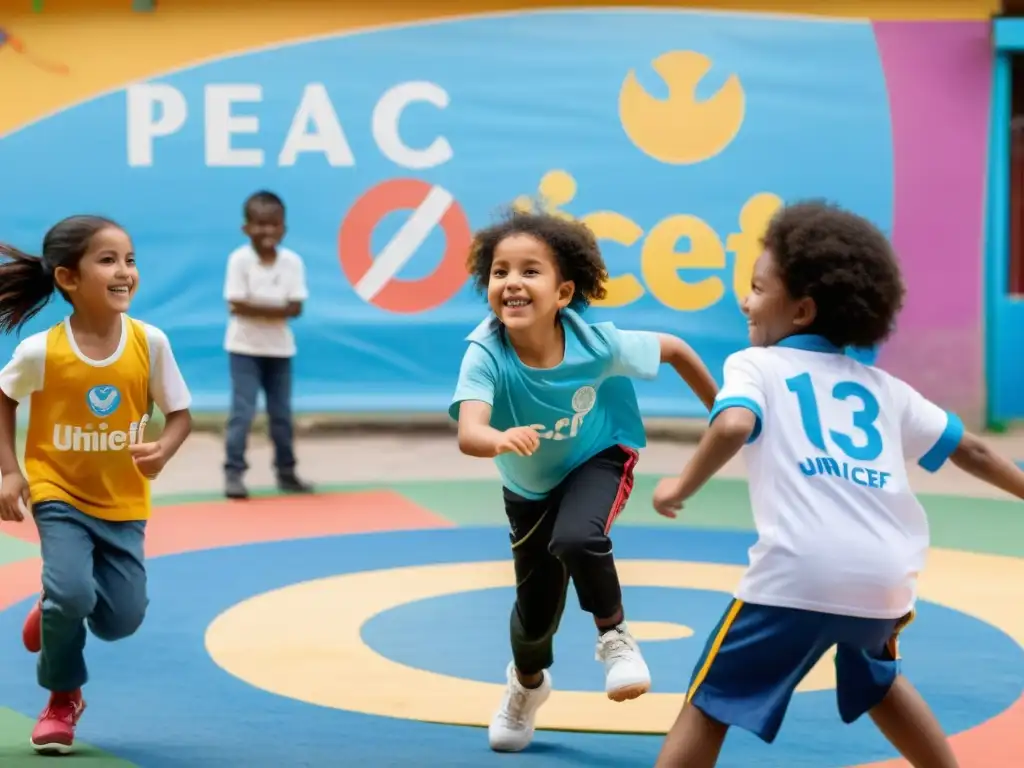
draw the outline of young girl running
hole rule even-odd
[[[655,509],[669,517],[744,446],[758,542],[751,548],[750,565],[695,669],[686,702],[657,759],[658,767],[710,768],[715,765],[729,726],[739,726],[770,744],[776,736],[795,688],[826,651],[834,646],[839,715],[848,724],[867,713],[894,747],[916,768],[955,768],[958,764],[935,716],[900,671],[897,635],[913,618],[917,575],[923,567],[929,543],[928,521],[907,480],[907,459],[934,473],[949,459],[962,470],[1024,499],[1024,473],[965,430],[959,418],[940,409],[904,382],[843,353],[848,348],[874,348],[890,334],[905,294],[898,264],[886,237],[864,218],[821,203],[803,203],[782,209],[768,227],[764,251],[755,266],[752,291],[743,303],[752,346],[726,360],[723,387],[712,410],[710,427],[681,476],[661,481],[654,496]]]
[[[30,507],[41,541],[43,595],[26,620],[23,637],[29,651],[39,652],[38,683],[51,694],[30,739],[38,752],[64,754],[72,750],[76,725],[85,707],[81,689],[88,679],[85,662],[86,623],[94,635],[109,642],[131,636],[140,626],[148,605],[142,540],[150,510],[149,483],[177,451],[190,432],[190,395],[176,364],[168,339],[161,331],[125,315],[140,280],[131,239],[116,223],[99,217],[77,216],[60,221],[45,235],[41,257],[30,256],[6,245],[0,250],[8,260],[0,265],[0,331],[17,331],[49,301],[55,289],[73,306],[65,321],[23,340],[0,373],[0,519],[19,522]],[[27,400],[30,409],[23,476],[15,450],[16,408]],[[146,442],[144,431],[154,402],[167,417],[160,439]]]
[[[670,363],[710,409],[718,386],[696,354],[681,339],[655,333],[618,330],[612,323],[587,324],[579,314],[592,300],[603,298],[607,273],[595,238],[584,225],[548,215],[515,214],[475,236],[468,265],[478,287],[486,293],[493,314],[470,335],[450,413],[458,421],[460,449],[469,456],[494,457],[502,477],[517,586],[511,618],[512,661],[507,669],[507,691],[489,727],[489,743],[495,751],[520,751],[532,741],[536,712],[551,693],[552,646],[571,576],[582,610],[592,614],[598,631],[597,657],[605,666],[607,697],[618,702],[638,697],[650,688],[650,673],[627,627],[609,533],[631,490],[638,449],[645,445],[644,429],[630,377],[654,379],[661,363]]]

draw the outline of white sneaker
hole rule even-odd
[[[651,678],[649,670],[641,654],[637,643],[628,631],[627,624],[623,623],[601,635],[597,643],[596,659],[604,663],[606,678],[606,692],[609,699],[620,702],[637,698],[650,690]]]
[[[500,752],[517,752],[523,750],[531,743],[535,729],[535,720],[537,711],[548,698],[552,690],[551,676],[548,671],[544,670],[542,684],[536,689],[525,688],[519,681],[516,674],[514,664],[510,663],[507,669],[507,687],[500,708],[494,715],[489,726],[488,734],[491,749]]]

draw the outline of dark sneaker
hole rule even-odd
[[[225,488],[225,496],[230,499],[247,499],[249,494],[247,489],[241,477],[236,475],[228,475],[226,479]]]
[[[278,489],[285,493],[306,494],[314,492],[314,486],[301,480],[293,473],[278,475]]]

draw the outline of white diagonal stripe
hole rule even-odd
[[[409,218],[385,246],[373,262],[370,268],[355,286],[355,291],[360,298],[369,303],[402,268],[411,258],[441,220],[453,202],[453,196],[441,186],[433,186],[423,201],[412,213]]]

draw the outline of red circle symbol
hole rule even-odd
[[[447,190],[416,179],[397,179],[384,182],[372,188],[356,201],[341,224],[338,239],[339,257],[342,270],[359,296],[364,300],[382,309],[397,313],[418,313],[440,306],[457,293],[467,280],[465,261],[471,240],[471,229],[465,213]],[[437,225],[444,231],[446,242],[442,262],[431,275],[417,280],[401,280],[395,276],[409,260]],[[387,214],[398,210],[412,210],[411,214],[379,254],[372,254],[371,239],[374,229]]]

